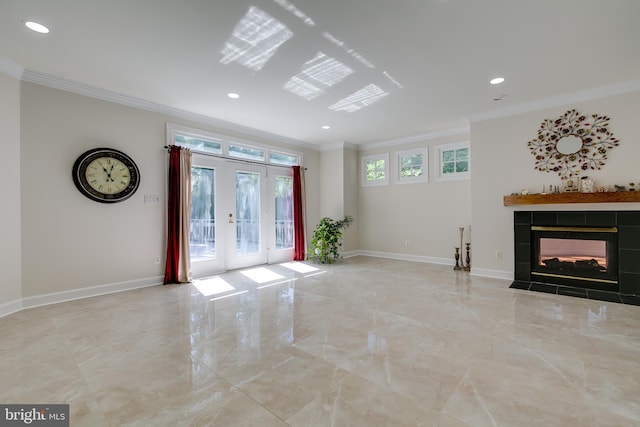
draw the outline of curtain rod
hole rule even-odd
[[[214,157],[226,160],[233,162],[253,164],[265,166],[279,167],[286,168],[291,168],[291,166],[283,165],[271,164],[263,163],[265,162],[254,161],[246,159],[239,159],[227,156],[204,152],[198,151],[194,151],[198,154],[207,156]],[[164,149],[170,150],[171,146],[165,144]],[[301,169],[307,170],[306,166]]]

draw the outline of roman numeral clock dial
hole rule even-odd
[[[139,187],[140,177],[138,168],[134,161],[126,154],[118,150],[107,148],[98,148],[87,151],[78,157],[74,164],[72,173],[74,182],[79,191],[91,200],[104,203],[113,203],[125,200],[132,196]]]

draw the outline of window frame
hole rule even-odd
[[[396,152],[396,162],[395,160],[396,168],[396,183],[400,184],[423,183],[428,182],[429,178],[428,147],[422,147],[420,148],[408,149]],[[422,174],[419,176],[414,176],[402,177],[402,157],[417,155],[422,155]]]
[[[382,186],[389,185],[389,153],[380,153],[382,154],[377,154],[361,156],[361,186],[365,187],[372,186]],[[384,163],[384,178],[375,180],[367,180],[367,168],[366,166],[369,161],[378,161],[383,159]]]
[[[253,141],[249,141],[202,130],[183,126],[170,123],[166,123],[166,145],[170,146],[176,144],[175,140],[177,135],[213,142],[221,144],[222,152],[219,154],[208,151],[197,150],[190,147],[194,153],[228,159],[234,161],[253,163],[269,166],[285,167],[303,164],[303,158],[302,153],[295,151],[289,151],[281,147],[277,147]],[[229,150],[230,146],[235,146],[250,149],[259,150],[264,153],[264,160],[248,159],[231,155]],[[287,165],[276,162],[271,162],[271,153],[289,156],[297,159],[297,164]]]
[[[434,146],[437,156],[437,171],[435,180],[439,182],[466,180],[470,180],[471,166],[471,153],[469,141],[462,141],[460,142],[441,144]],[[467,156],[467,171],[461,172],[454,172],[445,174],[442,172],[443,164],[443,158],[444,152],[454,150],[464,149],[466,147],[468,153]],[[457,162],[457,160],[453,162]]]

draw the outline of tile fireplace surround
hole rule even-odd
[[[511,286],[513,288],[530,290],[627,304],[640,305],[640,211],[514,211],[514,240],[515,268],[514,281]],[[617,227],[618,246],[614,252],[616,259],[618,283],[605,286],[587,282],[582,283],[578,280],[564,280],[548,277],[532,275],[533,253],[532,226],[553,227]]]

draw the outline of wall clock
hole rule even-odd
[[[96,148],[85,152],[78,157],[73,166],[72,173],[74,183],[80,192],[91,200],[104,203],[112,203],[124,201],[133,195],[139,187],[140,179],[139,169],[133,160],[123,152],[109,148]]]

